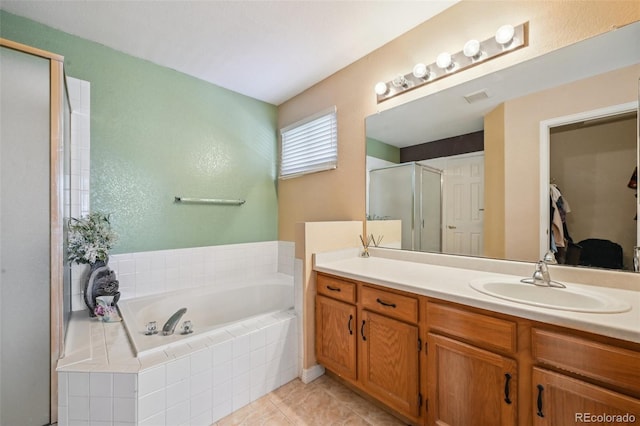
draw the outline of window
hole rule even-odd
[[[337,168],[337,111],[335,106],[281,129],[281,139],[280,178],[282,179],[294,177],[305,174]]]

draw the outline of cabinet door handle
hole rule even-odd
[[[349,316],[348,325],[348,330],[350,335],[354,334],[353,333],[351,326],[351,323],[353,319],[353,315],[351,315]]]
[[[379,298],[376,299],[377,303],[378,303],[384,306],[395,308],[396,308],[396,304],[392,303],[385,302],[383,301]]]
[[[509,373],[505,373],[505,380],[504,393],[505,397],[504,400],[507,404],[511,404],[512,402],[510,398],[510,388],[509,384],[512,377]]]
[[[341,290],[340,288],[336,287],[334,287],[327,285],[326,288],[331,291],[333,291],[340,292]]]
[[[362,321],[361,330],[361,334],[363,341],[366,341],[367,340],[364,334],[365,320]]]
[[[537,402],[537,415],[542,418],[544,417],[544,414],[542,410],[542,403],[543,405],[542,397],[542,393],[544,389],[543,385],[538,384],[537,387],[538,391]]]

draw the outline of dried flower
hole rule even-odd
[[[69,222],[68,247],[67,251],[69,260],[81,264],[92,264],[98,261],[106,261],[108,257],[108,253],[117,240],[117,235],[111,229],[111,225],[109,221],[109,215],[100,212],[96,212],[83,217],[79,219],[71,218]]]

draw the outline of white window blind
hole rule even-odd
[[[289,178],[305,174],[337,168],[337,111],[335,106],[281,129],[281,144],[280,175],[281,179]]]

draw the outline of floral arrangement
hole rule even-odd
[[[113,246],[117,240],[117,235],[111,228],[108,214],[96,212],[83,217],[79,219],[71,218],[69,222],[68,248],[67,250],[69,260],[80,264],[92,264],[98,261],[107,261],[109,251]]]

